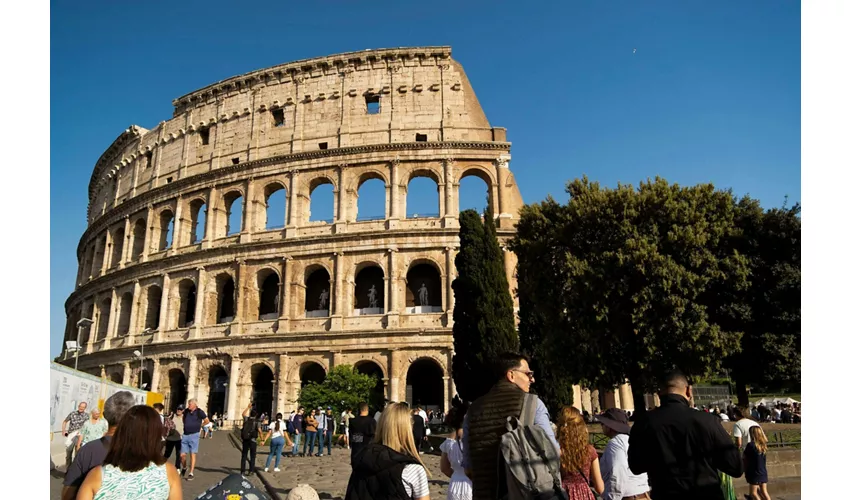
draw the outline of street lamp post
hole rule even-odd
[[[144,348],[145,342],[142,338],[141,345],[141,351],[136,350],[132,353],[139,358],[140,362],[139,381],[139,390],[143,389],[143,380],[142,380],[144,356]],[[152,334],[155,330],[151,328],[146,328],[142,333],[142,335]]]
[[[77,323],[78,332],[76,341],[75,350],[75,362],[74,369],[77,370],[78,364],[79,352],[81,348],[80,342],[82,329],[93,324],[92,320],[88,318],[81,318]]]

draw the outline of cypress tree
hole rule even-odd
[[[460,249],[455,261],[457,277],[452,284],[455,299],[453,332],[455,351],[452,368],[453,375],[459,396],[465,401],[473,401],[487,392],[495,380],[490,364],[494,357],[504,351],[515,351],[519,347],[515,324],[513,303],[505,270],[503,253],[496,235],[496,228],[488,206],[483,223],[479,214],[473,210],[466,210],[460,213]]]

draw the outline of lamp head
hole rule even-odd
[[[141,357],[141,355],[140,351],[136,350],[134,350],[133,353],[135,357]]]
[[[77,323],[77,327],[85,327],[91,325],[94,321],[88,318],[81,318]]]

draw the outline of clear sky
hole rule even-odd
[[[637,182],[658,175],[685,185],[706,182],[760,199],[765,206],[781,206],[786,195],[791,203],[800,201],[800,2],[778,0],[531,2],[466,1],[442,2],[210,2],[51,2],[51,205],[51,287],[50,292],[51,358],[59,354],[65,322],[64,302],[73,289],[77,268],[76,247],[85,227],[88,183],[95,161],[121,132],[133,123],[149,129],[172,116],[172,99],[230,76],[294,60],[356,50],[405,46],[451,45],[454,58],[462,64],[492,126],[506,127],[512,146],[512,168],[525,203],[537,202],[549,194],[565,202],[564,183],[584,174],[606,186]],[[462,207],[482,208],[480,187],[462,187],[474,194],[461,194]]]

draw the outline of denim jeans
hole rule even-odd
[[[307,431],[306,433],[306,437],[305,450],[309,445],[309,454],[313,454],[313,449],[316,439],[316,431]]]
[[[319,428],[318,431],[318,454],[322,454],[323,452],[325,433],[323,428]]]
[[[255,464],[257,448],[257,444],[256,440],[250,439],[246,440],[242,439],[242,454],[240,466],[240,472],[244,475],[247,471],[252,473],[256,471]],[[178,446],[181,442],[177,442]]]
[[[266,461],[265,468],[268,468],[271,463],[272,457],[274,454],[275,462],[275,468],[279,467],[281,456],[285,442],[284,438],[281,436],[272,438],[270,445],[270,451]]]
[[[292,454],[296,456],[299,452],[298,450],[301,440],[302,433],[295,433],[293,436],[293,441]]]
[[[327,446],[327,453],[330,457],[331,452],[333,437],[333,430],[331,429],[326,429],[325,432],[325,442]],[[321,449],[320,447],[320,451],[321,453]]]

